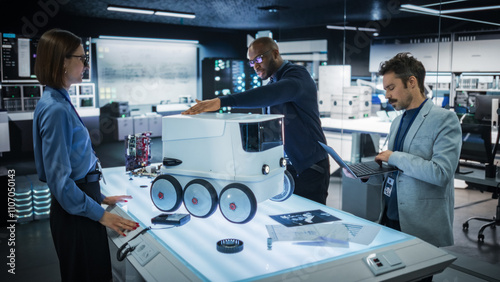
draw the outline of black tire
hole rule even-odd
[[[253,219],[256,213],[257,206],[257,202],[254,194],[246,185],[238,183],[233,183],[226,186],[221,192],[219,198],[219,208],[223,216],[229,221],[233,223],[243,224],[248,222]]]
[[[295,185],[293,177],[290,172],[289,173],[286,169],[284,172],[284,179],[283,190],[280,194],[273,196],[270,200],[278,202],[281,202],[287,200],[292,195],[294,191]]]
[[[208,181],[201,179],[194,179],[187,184],[185,188],[183,193],[183,197],[184,205],[188,212],[195,217],[204,218],[208,217],[214,213],[217,208],[218,202],[218,198],[217,193],[215,189]]]
[[[170,175],[160,175],[152,182],[150,192],[151,199],[154,205],[161,211],[165,212],[169,212],[177,210],[180,206],[182,202],[182,187],[176,178]]]

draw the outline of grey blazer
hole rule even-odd
[[[453,245],[454,195],[454,174],[457,167],[462,143],[461,126],[455,113],[433,105],[432,101],[428,99],[423,106],[408,132],[404,142],[402,151],[394,152],[390,157],[388,163],[398,167],[401,171],[396,179],[398,192],[398,208],[401,228],[402,232],[415,236],[436,246],[446,246]],[[395,138],[402,116],[398,116],[391,124],[388,145],[389,150],[393,150]],[[375,177],[368,182],[383,182],[382,177]]]

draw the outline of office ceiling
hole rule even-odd
[[[427,7],[437,10],[442,10],[489,6],[500,5],[499,0],[385,0],[230,0],[155,0],[151,1],[143,0],[133,0],[129,1],[117,0],[77,0],[61,5],[61,11],[73,15],[144,22],[149,22],[218,28],[254,30],[334,25],[343,24],[345,10],[347,25],[354,23],[367,23],[371,21],[381,21],[390,19],[406,19],[410,22],[415,23],[421,22],[432,16],[399,11],[399,4],[410,4]],[[196,19],[184,19],[147,15],[132,14],[107,11],[107,5],[116,5],[183,12],[196,13]],[[500,24],[500,9],[485,11],[454,13],[449,15],[460,17],[494,22]],[[489,29],[500,27],[486,24],[480,24],[454,19],[443,20],[450,28],[454,27],[463,29],[467,26],[477,26]],[[278,12],[271,12],[264,7],[277,8]]]
[[[410,4],[427,7],[437,10],[443,10],[489,6],[500,6],[500,0],[432,0],[282,0],[128,0],[66,0],[38,1],[16,0],[14,1],[3,1],[2,8],[12,6],[22,10],[21,15],[25,15],[29,18],[46,9],[40,3],[49,3],[48,9],[54,11],[48,16],[56,16],[60,13],[66,17],[79,17],[108,19],[205,27],[244,30],[287,29],[344,24],[344,11],[346,25],[366,26],[374,22],[385,23],[390,20],[399,25],[403,24],[399,28],[417,29],[431,21],[436,27],[437,17],[432,16],[400,11],[400,4]],[[442,31],[451,32],[470,30],[500,30],[500,9],[483,11],[454,13],[447,16],[460,17],[497,23],[497,25],[486,24],[456,19],[443,18],[439,24]],[[106,10],[108,5],[114,5],[172,11],[194,13],[197,17],[193,19],[185,19],[148,15],[115,12]],[[265,7],[276,8],[277,12],[271,12]]]

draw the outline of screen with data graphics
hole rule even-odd
[[[115,101],[127,101],[131,105],[171,103],[179,102],[180,97],[190,96],[194,99],[197,93],[197,44],[171,41],[132,39],[100,39],[95,39],[96,45],[97,71],[99,100],[100,106]]]
[[[4,83],[38,83],[34,70],[36,58],[37,49],[39,38],[27,38],[11,33],[0,33],[1,43],[1,81]],[[82,37],[82,43],[85,52],[90,61],[91,52],[90,43],[91,39],[88,37]],[[84,74],[83,81],[90,81],[90,70],[87,70]]]

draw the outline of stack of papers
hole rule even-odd
[[[336,246],[347,246],[349,242],[368,245],[372,242],[380,230],[382,226],[367,226],[356,224],[341,222],[339,218],[320,210],[309,211],[297,213],[272,216],[270,217],[283,224],[281,225],[266,225],[269,236],[274,241],[300,241],[312,243],[313,242]]]

